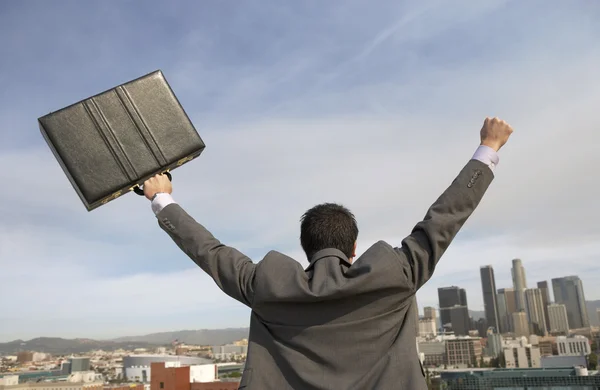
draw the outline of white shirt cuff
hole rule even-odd
[[[155,215],[159,215],[158,214],[163,208],[172,203],[176,203],[171,195],[167,193],[158,193],[154,198],[151,203],[151,208]]]
[[[480,161],[485,164],[489,166],[492,172],[496,166],[499,162],[499,156],[497,152],[493,149],[485,145],[480,145],[475,152],[473,156],[473,159]]]

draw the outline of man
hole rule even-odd
[[[476,208],[494,177],[493,170],[498,161],[497,151],[506,143],[512,131],[511,126],[496,118],[486,118],[480,133],[480,145],[474,155],[446,190],[429,209],[424,219],[416,225],[409,236],[403,239],[399,248],[382,241],[375,243],[354,263],[358,229],[353,215],[344,207],[333,204],[318,205],[305,213],[301,225],[301,244],[310,262],[305,270],[299,262],[273,250],[256,264],[237,250],[221,243],[203,226],[186,213],[171,197],[171,183],[165,176],[157,175],[144,183],[144,190],[161,227],[194,262],[213,278],[222,291],[251,308],[248,356],[239,389],[278,389],[333,389],[337,390],[362,389],[426,389],[423,369],[416,351],[415,334],[414,295],[419,288],[430,279],[437,263],[457,233]]]

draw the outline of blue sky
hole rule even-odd
[[[525,1],[327,1],[261,1],[99,2],[53,1],[0,1],[0,180],[4,185],[0,205],[0,341],[41,336],[105,338],[167,330],[247,326],[249,311],[220,292],[209,278],[179,251],[157,224],[147,201],[132,193],[88,214],[42,139],[36,121],[42,115],[156,69],[162,69],[208,147],[200,158],[174,172],[174,197],[221,240],[259,261],[269,249],[281,250],[306,265],[299,243],[299,217],[310,206],[325,201],[342,202],[354,211],[360,223],[359,253],[381,238],[398,245],[477,148],[480,127],[485,116],[499,116],[510,122],[516,131],[502,153],[495,180],[483,202],[443,258],[433,278],[417,293],[420,306],[437,304],[437,288],[455,284],[467,289],[470,309],[482,310],[479,265],[493,264],[498,288],[510,287],[510,260],[522,258],[529,284],[575,273],[583,279],[587,299],[600,299],[600,234],[596,161],[600,121],[594,111],[600,98],[600,45],[600,4],[593,2]]]

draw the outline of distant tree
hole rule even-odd
[[[596,370],[598,365],[598,358],[597,354],[592,352],[589,356],[588,359],[588,369],[591,370]]]

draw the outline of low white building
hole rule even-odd
[[[4,375],[6,376],[0,378],[0,386],[13,386],[18,384],[19,382],[19,376],[17,375]]]
[[[123,358],[123,373],[126,379],[132,381],[139,381],[145,383],[150,383],[151,373],[151,363],[157,363],[164,362],[166,367],[196,366],[207,365],[212,365],[212,360],[198,357],[167,355],[130,355]]]
[[[41,362],[47,359],[48,357],[47,353],[35,352],[33,354],[32,361],[35,362]]]
[[[211,347],[214,359],[224,360],[228,360],[236,358],[242,358],[246,356],[248,351],[248,345],[236,345],[228,344],[230,345],[214,346]]]
[[[102,374],[99,374],[94,371],[81,371],[79,372],[75,372],[69,375],[67,381],[73,383],[83,383],[102,382],[103,380]]]
[[[574,356],[581,355],[586,356],[591,354],[591,349],[589,341],[587,337],[578,335],[571,337],[559,336],[556,341],[557,345],[558,355],[561,356]]]
[[[503,352],[506,364],[506,368],[541,368],[541,357],[540,348],[529,345],[526,346],[515,346],[506,348]]]
[[[215,364],[206,364],[202,365],[190,366],[190,383],[201,382],[212,382],[218,380],[218,366]]]

